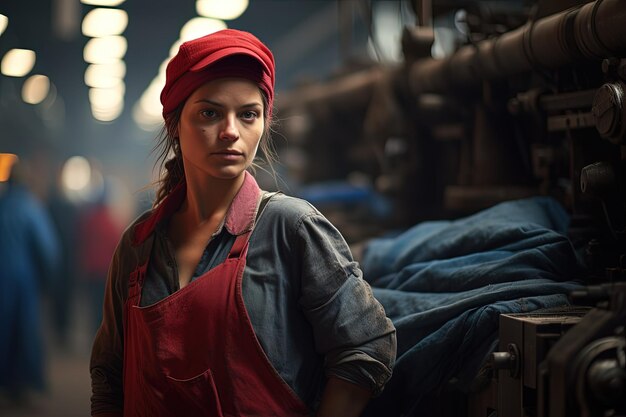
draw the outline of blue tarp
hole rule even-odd
[[[384,415],[429,415],[424,400],[436,394],[454,377],[461,387],[467,387],[497,343],[498,323],[500,313],[518,313],[566,305],[568,293],[579,286],[585,269],[583,260],[566,235],[570,217],[559,203],[547,196],[528,199],[506,202],[460,220],[423,222],[398,235],[376,239],[368,243],[361,262],[365,278],[372,284],[374,293],[397,328],[398,354],[393,376],[382,395],[372,403],[370,410],[385,410]]]

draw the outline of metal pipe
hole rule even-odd
[[[413,94],[418,95],[424,93],[459,93],[477,86],[483,81],[503,78],[535,69],[554,69],[586,60],[596,60],[613,57],[622,57],[626,55],[626,8],[623,0],[597,0],[535,21],[530,21],[518,28],[495,38],[483,40],[474,45],[467,45],[460,48],[451,56],[441,60],[429,58],[416,61],[411,66],[408,73],[410,87]]]

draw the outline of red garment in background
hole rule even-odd
[[[103,205],[99,205],[87,209],[80,217],[78,231],[77,248],[79,256],[78,263],[83,277],[87,279],[106,279],[108,268],[117,244],[121,236],[123,229],[115,219],[107,206]]]

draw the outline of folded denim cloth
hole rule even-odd
[[[580,286],[585,272],[584,261],[566,234],[570,219],[568,214],[556,200],[548,197],[536,197],[506,202],[458,220],[423,222],[395,236],[374,239],[366,245],[361,262],[364,276],[372,286],[375,297],[381,302],[397,330],[398,352],[393,376],[382,395],[374,400],[369,409],[385,409],[385,415],[424,415],[423,399],[440,390],[452,378],[456,378],[458,387],[468,387],[489,354],[497,345],[499,315],[503,313],[521,313],[568,304],[567,294]]]

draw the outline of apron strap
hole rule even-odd
[[[251,231],[249,231],[239,236],[238,235],[228,255],[228,259],[239,258],[244,250],[248,242]]]

